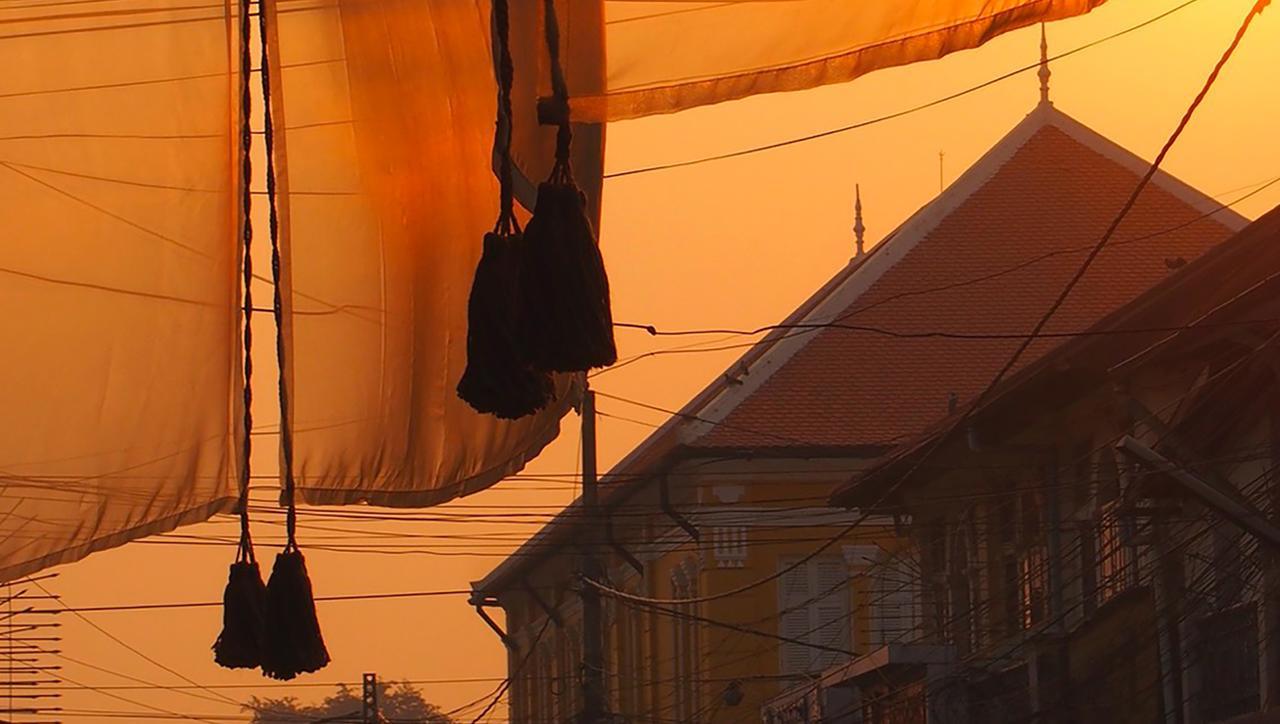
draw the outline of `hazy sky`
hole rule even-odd
[[[937,193],[940,149],[947,181],[959,174],[1028,112],[1039,98],[1033,71],[924,112],[832,137],[741,158],[609,181],[605,188],[602,240],[613,286],[615,319],[669,328],[750,327],[777,321],[845,264],[852,252],[853,184],[861,184],[869,242],[876,242]],[[421,685],[431,700],[451,709],[494,689],[506,670],[502,648],[461,597],[324,603],[319,612],[334,664],[292,687],[273,686],[253,673],[226,672],[213,664],[209,647],[220,626],[219,608],[88,614],[90,621],[159,663],[149,662],[72,615],[63,614],[64,675],[91,687],[139,685],[131,677],[167,686],[206,685],[258,685],[189,695],[154,689],[111,690],[122,697],[177,712],[237,716],[234,703],[253,694],[318,698],[329,690],[310,683],[358,682],[364,670],[395,679],[488,678],[480,683]],[[416,517],[453,520],[370,522],[319,520],[302,511],[303,525],[300,536],[319,595],[466,588],[573,495],[568,482],[577,469],[577,419],[568,418],[564,435],[518,478],[444,508],[418,512]],[[875,73],[852,83],[799,93],[769,96],[668,116],[616,124],[609,129],[607,170],[616,171],[739,149],[874,118],[969,87],[1037,59],[1039,31],[1029,28],[943,60]],[[1147,159],[1155,154],[1254,0],[1201,0],[1152,26],[1053,64],[1052,98],[1061,109]],[[1232,200],[1280,173],[1280,7],[1264,12],[1166,164],[1166,170],[1221,200]],[[139,542],[61,568],[52,586],[70,606],[220,599],[231,548]],[[732,362],[736,351],[681,353],[651,358],[595,379],[596,389],[671,409],[680,405]],[[1157,15],[1184,0],[1113,0],[1089,15],[1049,26],[1051,53],[1059,53]],[[662,415],[603,399],[599,446],[606,466],[636,445]],[[98,693],[69,691],[61,703],[68,708],[140,713],[143,707]],[[623,356],[696,341],[724,344],[742,340],[654,340],[639,332],[622,330],[619,339]],[[269,562],[282,529],[265,519],[255,526],[259,555]],[[1237,207],[1251,219],[1280,202],[1279,184]],[[234,535],[231,518],[180,530],[181,535]],[[385,533],[419,536],[394,542],[419,546],[392,554]],[[314,546],[354,544],[364,551],[332,552]],[[75,714],[63,721],[121,721]],[[133,721],[172,721],[161,714]],[[259,470],[275,456],[268,449]]]

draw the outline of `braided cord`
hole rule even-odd
[[[560,34],[554,0],[544,0],[544,20],[545,40],[548,52],[552,90],[557,114],[558,124],[555,157],[556,161],[552,176],[554,180],[563,183],[572,183],[572,175],[570,161],[572,134],[569,112],[569,94],[563,70],[560,49]]]
[[[513,131],[513,120],[511,93],[514,77],[514,70],[509,41],[509,11],[508,0],[493,0],[493,21],[495,33],[496,77],[498,86],[497,107],[498,116],[495,131],[495,146],[499,154],[500,213],[494,232],[505,236],[520,229],[514,215],[514,176],[511,150]]]
[[[274,149],[274,129],[272,111],[270,56],[268,45],[268,12],[266,6],[271,0],[259,0],[259,17],[261,84],[264,108],[263,117],[263,133],[266,162],[266,196],[268,204],[269,230],[273,287],[272,311],[276,326],[276,352],[278,367],[278,394],[280,413],[281,459],[283,468],[287,539],[285,552],[297,550],[296,536],[297,520],[293,463],[293,435],[290,417],[289,394],[286,378],[286,357],[281,277],[281,261]]]
[[[242,455],[238,495],[240,534],[236,562],[255,562],[250,533],[248,507],[253,422],[252,413],[252,318],[253,312],[252,289],[253,272],[252,261],[252,241],[253,233],[251,217],[252,193],[251,187],[252,171],[251,151],[252,147],[251,115],[252,111],[251,84],[251,26],[249,0],[241,0],[240,5],[240,118],[241,192],[240,209],[243,255],[243,433]]]

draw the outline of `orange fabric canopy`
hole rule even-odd
[[[173,0],[124,0],[79,4],[9,3],[0,10],[0,187],[0,210],[5,226],[0,254],[0,473],[0,580],[7,580],[139,537],[201,520],[234,504],[241,434],[238,189],[242,185],[236,156],[236,2],[193,7]]]
[[[0,580],[14,577],[229,509],[235,498],[241,444],[240,188],[238,93],[238,0],[195,5],[177,0],[62,0],[0,6],[0,198],[8,228],[0,253],[0,337],[7,341],[0,382]],[[498,215],[490,149],[496,109],[488,0],[263,0],[269,18],[284,268],[285,341],[299,493],[308,502],[429,506],[482,488],[519,469],[555,436],[573,395],[567,379],[553,408],[513,424],[474,414],[453,392],[465,362],[466,302],[482,236]],[[1025,25],[1087,11],[1102,0],[724,0],[718,1],[556,0],[576,126],[575,173],[599,213],[604,122],[846,80],[873,69],[940,56]],[[516,73],[514,135],[524,203],[547,172],[555,133],[537,124],[536,100],[550,91],[540,1],[511,0]]]
[[[874,70],[941,57],[955,51],[974,48],[1003,33],[1032,24],[1085,13],[1105,0],[934,0],[910,2],[896,0],[603,0],[605,11],[604,37],[607,50],[607,79],[602,93],[590,88],[573,88],[575,114],[582,120],[604,121],[667,113],[763,93],[805,89],[853,79]],[[570,0],[590,4],[598,0]]]

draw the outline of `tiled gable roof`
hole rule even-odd
[[[701,415],[727,424],[702,426],[690,442],[697,447],[776,448],[792,439],[817,448],[890,444],[914,436],[947,413],[951,394],[962,404],[983,388],[1020,342],[1015,338],[969,338],[973,336],[1026,334],[1053,301],[1132,192],[1144,165],[1134,157],[1048,105],[1039,108],[939,199],[922,210],[890,238],[823,303],[817,303],[805,321],[839,321],[859,328],[797,333],[778,343],[774,361],[762,355],[737,389],[725,393]],[[1230,210],[1213,213],[1216,203],[1162,173],[1145,192],[1107,247],[1046,329],[1049,334],[1082,331],[1231,235],[1244,221]],[[1058,345],[1062,338],[1037,341],[1022,358],[1024,366]]]

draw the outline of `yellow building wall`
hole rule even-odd
[[[688,618],[672,614],[673,605],[648,606],[605,597],[607,669],[611,707],[627,721],[758,722],[762,704],[802,678],[783,676],[780,664],[779,581],[773,580],[736,594],[683,607],[682,611],[707,620],[688,625]],[[635,524],[624,545],[644,562],[643,578],[612,551],[606,558],[610,585],[630,593],[656,599],[674,599],[673,575],[688,574],[698,597],[715,596],[777,574],[782,561],[802,558],[830,539],[839,538],[820,555],[842,560],[849,547],[896,549],[900,544],[886,520],[870,521],[851,532],[845,529],[856,513],[827,509],[822,503],[832,488],[848,478],[842,474],[818,476],[802,483],[772,472],[732,479],[744,493],[732,504],[716,500],[715,491],[724,486],[724,475],[692,480],[672,495],[676,509],[700,527],[700,541],[692,541],[656,505],[628,518]],[[527,582],[551,593],[563,625],[550,624],[511,688],[512,721],[545,722],[549,710],[555,721],[571,721],[580,706],[580,610],[575,577],[577,551],[570,549],[541,566]],[[547,617],[529,595],[516,591],[503,598],[512,637],[522,644],[511,656],[511,667],[517,667]],[[843,645],[858,655],[868,649],[870,583],[856,565],[848,569],[849,635]],[[724,521],[742,525],[745,546],[718,550],[714,530]],[[676,630],[683,624],[695,633],[690,646],[695,659],[680,664]],[[735,682],[744,697],[735,707],[723,702],[724,691]],[[693,718],[680,711],[681,696],[693,703]],[[545,652],[555,652],[548,671]],[[756,630],[758,635],[729,627]]]
[[[797,676],[784,676],[781,663],[781,641],[772,637],[785,635],[780,626],[781,599],[778,579],[733,596],[703,604],[703,615],[717,621],[759,631],[763,636],[711,625],[704,626],[707,681],[702,683],[707,695],[720,697],[730,682],[737,681],[744,695],[743,701],[731,709],[722,706],[717,721],[758,720],[760,705],[804,678]],[[811,554],[823,541],[840,536],[843,528],[815,527],[780,530],[764,530],[750,534],[747,563],[741,568],[728,569],[710,568],[704,570],[706,589],[713,592],[734,590],[777,572],[785,562],[792,562]],[[839,646],[858,655],[867,652],[870,610],[869,581],[857,568],[849,566],[847,589],[850,622]],[[856,545],[892,548],[895,544],[891,527],[875,526],[850,534],[819,555],[843,560],[843,547]],[[814,649],[811,654],[815,660],[824,652]],[[750,542],[753,537],[766,538],[762,543]]]

